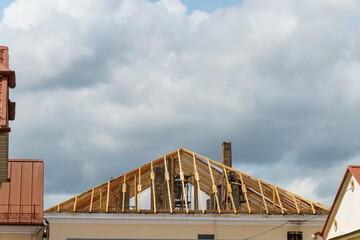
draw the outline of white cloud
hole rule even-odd
[[[185,147],[218,160],[220,145],[225,139],[233,142],[234,166],[246,166],[245,170],[271,183],[283,186],[288,182],[299,186],[298,191],[305,191],[310,181],[317,182],[307,196],[317,199],[331,195],[336,187],[327,187],[324,176],[315,173],[324,166],[337,175],[334,166],[359,156],[358,145],[360,111],[355,110],[359,104],[357,76],[359,72],[359,3],[354,1],[304,1],[291,3],[287,1],[245,1],[239,6],[219,9],[211,13],[195,10],[188,16],[186,6],[178,0],[163,0],[155,3],[143,0],[129,1],[84,1],[56,0],[49,2],[36,0],[17,0],[5,10],[0,26],[1,45],[9,45],[11,66],[17,73],[17,88],[10,91],[11,98],[17,102],[17,120],[11,124],[11,155],[18,158],[45,158],[45,194],[60,192],[77,192],[156,158],[179,147]],[[86,172],[97,169],[97,175],[90,179]],[[287,174],[289,169],[295,169],[292,174]]]

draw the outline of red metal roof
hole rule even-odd
[[[9,182],[2,183],[2,187],[0,189],[0,224],[42,224],[43,216],[43,160],[9,159],[8,166],[8,170]]]
[[[360,184],[360,166],[358,165],[350,165],[349,164],[348,169],[351,173],[353,177],[357,180],[358,184]]]

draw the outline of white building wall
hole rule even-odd
[[[331,239],[360,229],[360,186],[354,177],[352,177],[348,184],[341,203],[337,212],[334,220],[331,226],[327,239]],[[351,184],[352,180],[354,183],[354,191],[351,190]],[[336,230],[335,224],[337,224],[337,228]]]

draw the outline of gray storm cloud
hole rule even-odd
[[[17,116],[12,125],[10,156],[14,158],[45,158],[45,194],[47,206],[57,203],[61,197],[81,192],[152,160],[177,148],[183,147],[220,161],[220,143],[232,140],[234,164],[240,170],[247,170],[259,178],[319,201],[332,200],[347,164],[358,164],[360,158],[358,137],[360,133],[360,84],[358,78],[360,71],[360,32],[359,5],[358,1],[244,1],[237,7],[222,8],[210,13],[198,10],[190,13],[179,0],[166,0],[151,2],[139,0],[83,1],[55,0],[50,2],[34,0],[16,0],[5,11],[0,26],[1,45],[9,45],[12,69],[17,73],[17,88],[11,91],[11,98],[17,102]]]

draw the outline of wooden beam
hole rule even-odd
[[[166,156],[164,156],[165,173],[165,178],[167,185],[168,194],[168,198],[170,210],[171,213],[173,213],[173,211],[171,199],[170,185],[169,180],[170,182],[169,171],[168,173],[167,163]]]
[[[182,184],[183,194],[185,202],[186,212],[187,213],[189,212],[187,200],[187,198],[184,182],[184,172],[182,170],[182,166],[181,161],[180,152],[181,151],[177,150],[178,155],[179,167],[180,173],[180,177]]]
[[[268,214],[269,214],[267,206],[264,195],[260,180],[258,180],[259,187],[261,192],[262,198],[267,215]]]
[[[310,202],[311,206],[311,208],[314,215],[316,212],[315,210],[312,202]]]
[[[201,204],[202,212],[205,213],[204,207],[203,204],[202,196],[201,196],[200,179],[199,174],[197,170],[197,168],[195,155],[193,152],[193,159],[195,174],[195,180],[197,184],[197,188],[195,188],[199,190],[199,192],[197,191],[196,198],[198,198],[198,192],[199,194],[200,193],[199,195]]]
[[[151,177],[152,189],[153,205],[153,209],[155,214],[156,212],[156,203],[155,188],[154,179],[155,181],[155,175],[153,171],[153,162],[151,162]]]
[[[136,211],[138,207],[137,203],[138,205],[137,200],[137,175],[135,175],[134,178],[134,193],[135,199],[134,197],[135,205],[135,209]]]
[[[175,204],[174,201],[175,196],[174,183],[175,167],[175,162],[173,157],[171,157],[171,201],[173,205]]]
[[[274,186],[276,195],[281,209],[281,213],[284,214],[284,212],[281,200],[276,186]]]
[[[234,201],[232,193],[232,189],[228,179],[227,173],[225,168],[223,165],[223,169],[227,185],[227,189],[230,196],[230,197],[232,204],[235,215],[237,212],[237,211]]]
[[[126,181],[126,173],[124,176],[124,181],[122,187],[122,212],[124,212],[125,208],[125,200],[127,188]]]
[[[109,208],[109,203],[110,197],[109,199],[110,187],[110,181],[108,181],[107,186],[107,192],[106,207],[106,212],[108,212]]]
[[[93,204],[94,192],[94,188],[92,188],[91,197],[90,205],[89,210],[89,212],[92,212]]]
[[[140,212],[140,209],[141,195],[142,188],[141,183],[141,168],[139,168],[139,177],[138,190],[137,188],[138,192],[138,196],[139,194],[138,201],[139,201],[138,204],[138,212]]]
[[[242,174],[243,173],[239,172],[238,173],[241,183],[242,187],[242,191],[244,194],[248,210],[248,211],[251,215],[251,210],[247,194],[247,191],[246,186],[243,180]]]
[[[60,212],[60,204],[58,204],[57,207],[57,212]]]
[[[76,210],[77,200],[78,197],[76,195],[74,202],[73,208],[73,212],[77,211]]]
[[[274,186],[272,187],[273,191],[273,211],[276,212],[276,195]]]
[[[100,208],[100,212],[102,208],[102,189],[100,186],[99,190],[100,192],[100,204],[99,202],[100,206],[99,205]]]
[[[218,193],[217,188],[215,184],[215,183],[212,171],[212,167],[211,167],[209,159],[207,157],[207,161],[209,169],[209,170],[211,177],[212,183],[213,193],[215,197],[217,205],[218,211],[218,213],[221,213],[220,205],[218,197]]]
[[[300,214],[300,210],[297,204],[297,201],[294,194],[292,194],[293,199],[295,204],[296,209],[298,214]]]

